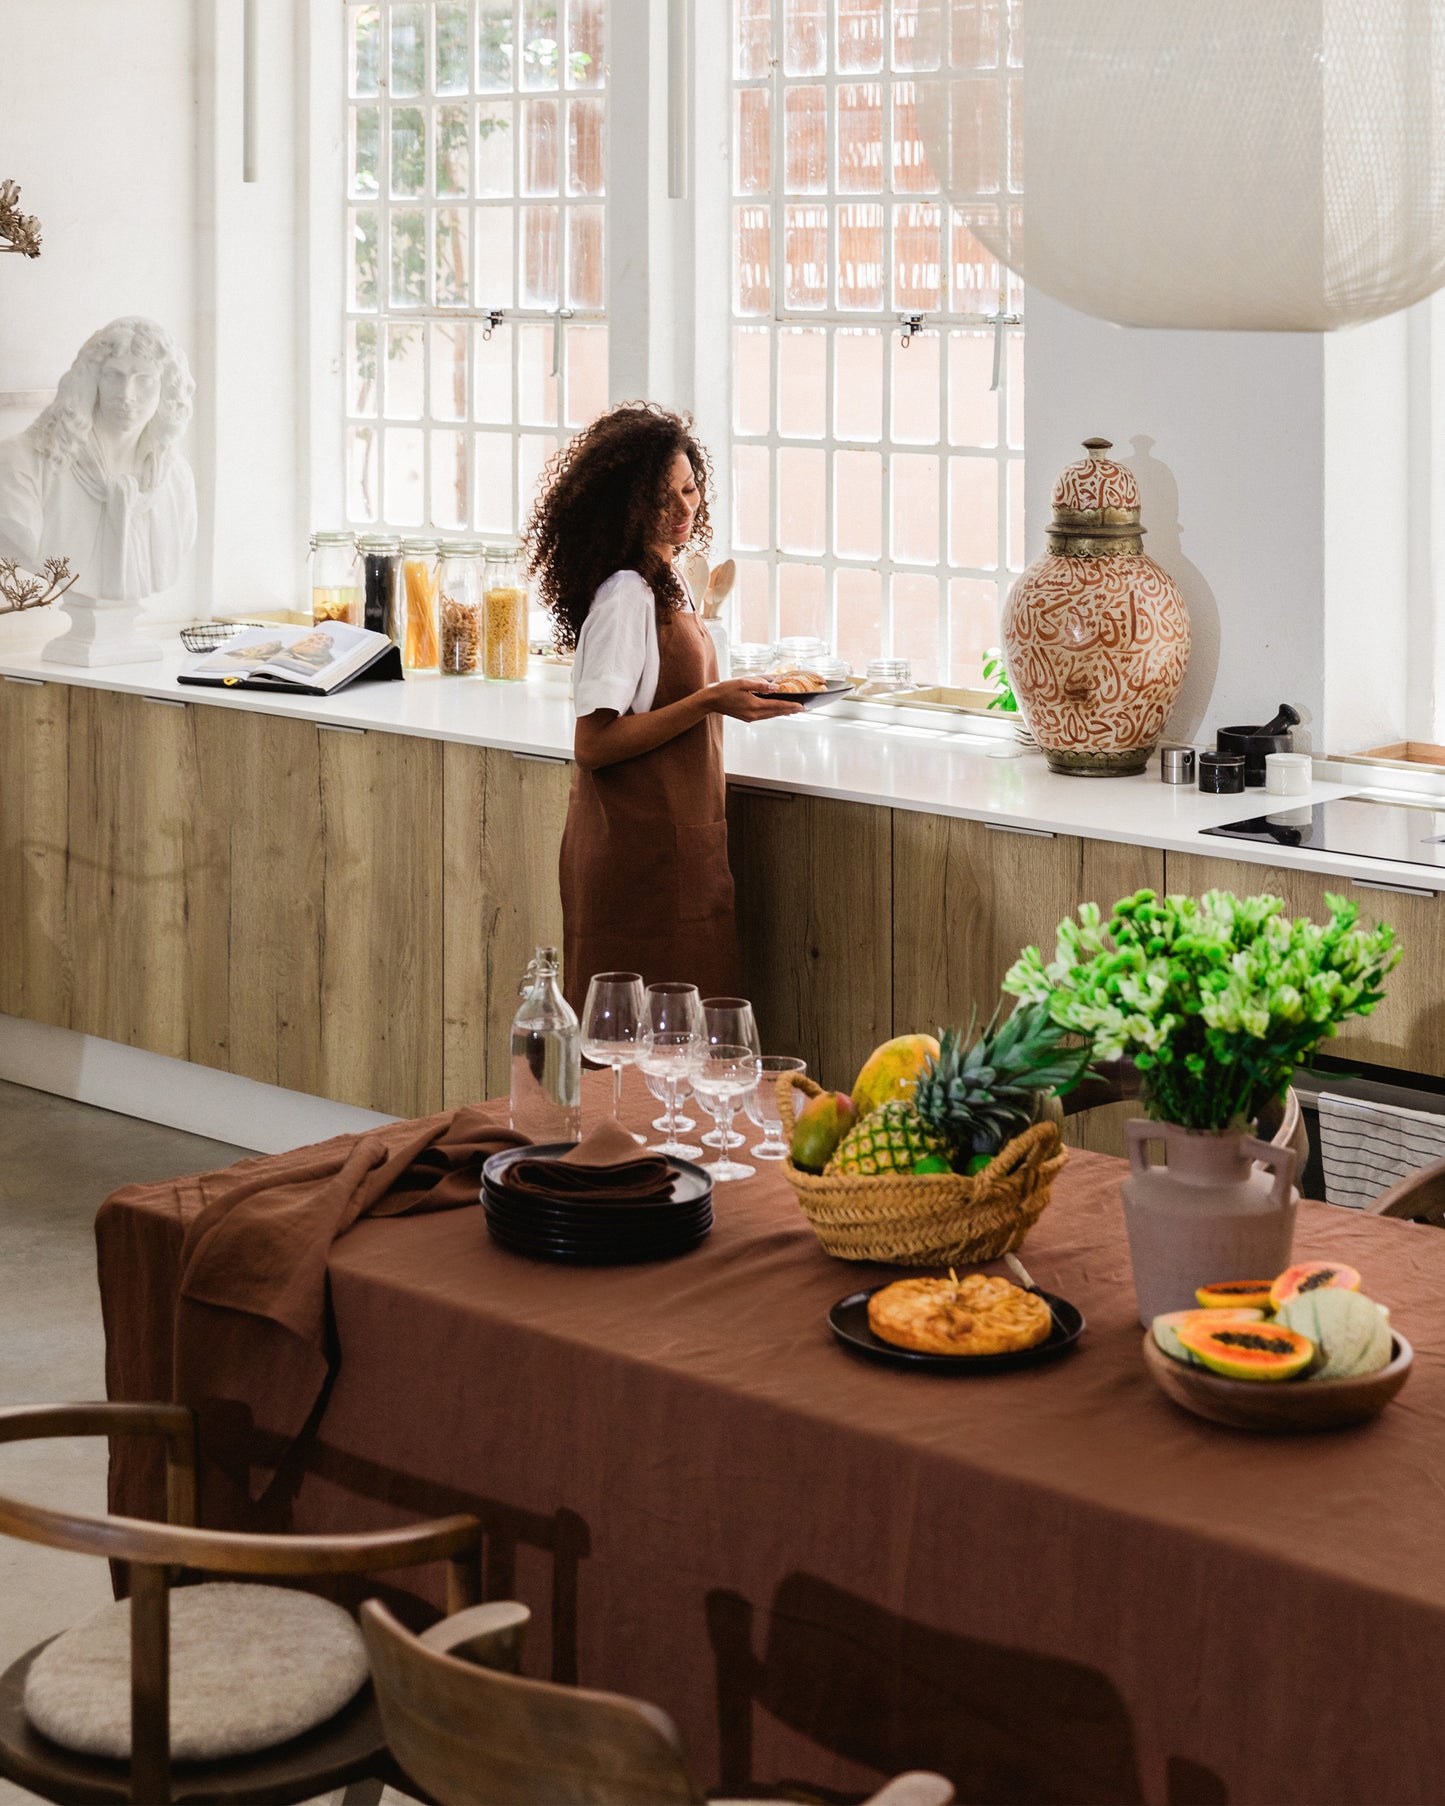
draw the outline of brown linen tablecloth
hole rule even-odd
[[[869,1366],[835,1346],[824,1319],[836,1298],[897,1271],[838,1263],[821,1252],[776,1168],[716,1192],[716,1227],[701,1251],[670,1264],[596,1271],[534,1265],[492,1247],[479,1210],[359,1224],[333,1247],[330,1277],[340,1360],[324,1409],[258,1509],[234,1500],[232,1522],[313,1530],[381,1526],[442,1509],[477,1509],[489,1525],[489,1589],[519,1596],[538,1614],[527,1667],[652,1699],[675,1717],[702,1776],[731,1786],[780,1781],[861,1794],[881,1773],[923,1765],[950,1775],[962,1801],[1359,1802],[1445,1799],[1445,1440],[1445,1234],[1306,1204],[1296,1252],[1352,1261],[1416,1347],[1416,1370],[1400,1398],[1375,1424],[1330,1435],[1258,1439],[1191,1419],[1157,1393],[1142,1364],[1118,1194],[1122,1163],[1076,1153],[1024,1252],[1037,1282],[1079,1304],[1089,1324],[1077,1351],[1057,1364],[991,1379],[939,1378]],[[135,1191],[97,1223],[112,1396],[167,1397],[180,1222]],[[158,1473],[115,1472],[115,1506],[159,1513]],[[627,1118],[641,1125],[657,1108],[629,1076]],[[586,1093],[595,1111],[610,1075]]]

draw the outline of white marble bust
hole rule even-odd
[[[100,664],[157,656],[160,648],[134,631],[142,600],[174,584],[196,535],[195,482],[178,445],[191,416],[194,385],[184,355],[166,328],[143,317],[115,319],[88,339],[58,386],[56,398],[21,434],[0,443],[0,554],[36,570],[47,557],[68,558],[79,579],[63,602],[72,627],[46,647],[45,657],[61,663]]]

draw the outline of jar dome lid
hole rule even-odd
[[[1113,448],[1109,440],[1097,437],[1083,441],[1087,456],[1067,466],[1056,482],[1051,497],[1055,526],[1076,529],[1082,527],[1126,527],[1137,534],[1140,511],[1139,491],[1133,474],[1126,466],[1104,455]]]

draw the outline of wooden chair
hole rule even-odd
[[[530,1613],[515,1601],[482,1605],[448,1618],[416,1638],[377,1601],[367,1601],[360,1611],[383,1725],[394,1756],[411,1780],[442,1806],[697,1806],[705,1799],[688,1770],[675,1727],[660,1709],[626,1697],[524,1679],[518,1675],[522,1638]],[[894,1777],[867,1806],[949,1806],[955,1791],[944,1777],[919,1771]]]
[[[332,1719],[285,1743],[244,1757],[172,1764],[170,1749],[170,1587],[180,1568],[233,1577],[298,1578],[378,1572],[446,1559],[449,1611],[463,1608],[477,1599],[482,1528],[474,1518],[457,1515],[395,1531],[343,1536],[279,1536],[213,1532],[195,1528],[196,1439],[193,1412],[174,1404],[81,1403],[0,1411],[0,1443],[66,1435],[157,1435],[166,1439],[167,1524],[110,1516],[97,1518],[0,1497],[0,1532],[32,1542],[129,1564],[131,1683],[131,1761],[81,1755],[37,1733],[26,1718],[23,1700],[26,1678],[47,1643],[28,1651],[0,1676],[0,1772],[20,1786],[55,1802],[140,1802],[152,1806],[192,1800],[242,1803],[295,1802],[389,1771],[384,1734],[369,1685]]]
[[[1405,1176],[1366,1208],[1368,1214],[1445,1227],[1445,1160],[1441,1160]]]

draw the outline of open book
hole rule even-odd
[[[200,655],[179,674],[180,683],[293,690],[308,694],[329,695],[357,677],[401,678],[400,650],[384,635],[332,620],[312,627],[277,626],[244,628],[220,648]]]

